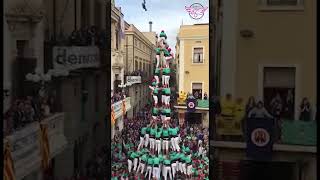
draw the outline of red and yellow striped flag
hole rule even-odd
[[[9,142],[7,141],[5,145],[4,154],[4,179],[7,180],[15,180],[16,178],[15,179],[14,167],[13,160],[11,155],[10,146]]]
[[[122,104],[122,109],[123,117],[125,115],[126,111],[125,99],[124,101],[123,99]]]
[[[48,130],[48,125],[46,124],[40,124],[40,142],[41,148],[42,162],[42,166],[43,170],[47,170],[45,169],[49,168],[50,162],[50,151],[49,147]]]
[[[111,106],[111,121],[113,126],[115,123],[115,115],[114,108],[115,107]]]

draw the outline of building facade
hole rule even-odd
[[[152,64],[155,58],[154,47],[155,49],[155,41],[152,42],[141,32],[131,23],[130,26],[125,32],[125,51],[126,51],[124,60],[125,62],[125,72],[127,88],[128,93],[131,98],[131,103],[132,109],[128,113],[129,118],[133,117],[137,113],[145,106],[150,98],[150,92],[148,88],[148,82],[152,77]]]
[[[111,11],[111,21],[112,19],[111,26],[111,96],[121,92],[125,93],[124,91],[124,87],[126,83],[124,78],[125,66],[124,60],[125,52],[125,36],[124,32],[130,25],[123,20],[123,15],[120,8],[115,6],[113,1]],[[114,135],[114,130],[117,126],[121,131],[123,127],[123,120],[124,116],[122,108],[125,108],[127,112],[131,107],[130,102],[130,98],[127,96],[126,98],[118,102],[114,102],[112,105],[115,115],[115,122],[112,127],[112,138]],[[124,107],[122,105],[123,101],[127,105]]]
[[[201,100],[204,94],[205,93],[209,93],[209,24],[196,24],[194,25],[182,25],[179,30],[177,46],[176,53],[178,68],[178,72],[179,81],[178,86],[180,91],[192,93],[198,92]]]
[[[205,92],[209,98],[209,24],[195,24],[193,25],[184,25],[180,26],[179,32],[177,37],[176,52],[176,60],[177,71],[176,75],[178,90],[178,92],[183,92],[192,93],[197,100],[198,98],[198,105],[199,105],[196,109],[195,113],[185,113],[187,109],[185,105],[180,105],[176,106],[179,114],[179,118],[180,122],[188,121],[188,123],[201,123],[205,127],[209,127],[209,107],[206,105],[202,106],[203,102]]]
[[[219,0],[214,2],[214,21],[216,30],[215,35],[215,59],[217,71],[219,95],[224,96],[230,92],[236,98],[240,97],[246,101],[251,96],[263,101],[267,110],[270,111],[270,101],[279,94],[286,107],[283,119],[299,124],[300,104],[303,98],[307,97],[311,105],[313,121],[316,107],[316,37],[316,0],[268,1],[264,0],[258,1],[254,0],[234,1]],[[275,174],[274,179],[280,179],[282,175],[292,180],[301,179],[311,180],[316,179],[316,145],[307,145],[307,141],[293,144],[282,141],[274,144],[272,154],[271,167],[279,167],[264,169],[270,174]],[[231,163],[238,164],[243,161],[251,161],[246,156],[246,142],[223,141],[216,139],[211,144],[215,149],[216,157],[223,163]],[[298,140],[298,137],[290,140],[293,141]],[[296,132],[292,126],[292,132]]]
[[[58,179],[72,176],[76,171],[84,168],[87,160],[92,157],[93,147],[98,147],[105,143],[106,132],[104,120],[106,115],[105,99],[107,87],[106,77],[111,73],[107,55],[106,20],[106,11],[108,3],[98,0],[66,1],[62,0],[38,1],[5,1],[4,32],[5,41],[4,52],[4,82],[6,91],[4,91],[5,103],[4,113],[18,98],[23,100],[30,96],[36,98],[46,92],[54,103],[52,107],[50,102],[50,109],[46,115],[41,121],[49,126],[49,139],[51,165],[50,174]],[[18,130],[16,129],[5,137],[12,147],[16,147],[12,151],[17,179],[44,179],[41,167],[41,157],[38,137],[33,135],[39,131],[39,122],[33,122]],[[6,131],[12,122],[4,121]],[[24,138],[30,138],[29,142],[22,146],[17,146],[25,142]],[[37,74],[37,79],[30,79],[30,74]],[[22,158],[21,153],[28,153]],[[70,65],[65,67],[64,62]]]
[[[267,104],[278,92],[284,100],[290,90],[294,100],[291,108],[290,119],[298,119],[299,115],[299,105],[304,97],[308,97],[315,115],[316,103],[316,41],[314,37],[316,37],[316,16],[315,1],[311,0],[297,1],[281,1],[279,5],[274,1],[262,1],[248,0],[243,3],[220,1],[218,22],[220,31],[220,40],[221,44],[220,51],[220,71],[220,84],[221,96],[230,93],[237,97],[241,97],[245,99],[252,96],[264,101]],[[297,27],[297,22],[302,24]]]

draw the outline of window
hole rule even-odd
[[[295,89],[296,69],[293,67],[264,67],[263,92],[264,101],[266,109],[274,116],[276,108],[275,105],[277,104],[276,101],[277,99],[280,104],[280,114],[282,118],[289,119],[294,119]]]
[[[193,51],[193,63],[203,63],[203,49],[202,47],[200,48],[194,48]]]
[[[135,46],[137,46],[137,42],[138,43],[136,38],[135,41]]]
[[[193,96],[197,99],[202,99],[202,83],[192,83],[192,92]]]
[[[134,71],[138,70],[138,62],[139,61],[135,60],[135,67]]]
[[[298,5],[298,0],[267,0],[267,5],[276,6],[284,6],[282,5],[289,6],[294,6]]]
[[[260,0],[260,3],[262,10],[301,10],[299,9],[303,10],[304,0]]]

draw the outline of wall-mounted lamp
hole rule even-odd
[[[189,74],[190,72],[189,71],[185,71],[185,74]]]
[[[254,32],[252,30],[244,29],[239,31],[241,32],[240,33],[241,37],[246,38],[247,39],[255,37],[254,36]]]

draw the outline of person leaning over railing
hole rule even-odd
[[[268,118],[273,119],[273,116],[266,110],[262,101],[260,101],[257,103],[257,107],[254,108],[249,112],[248,117],[251,118]]]

